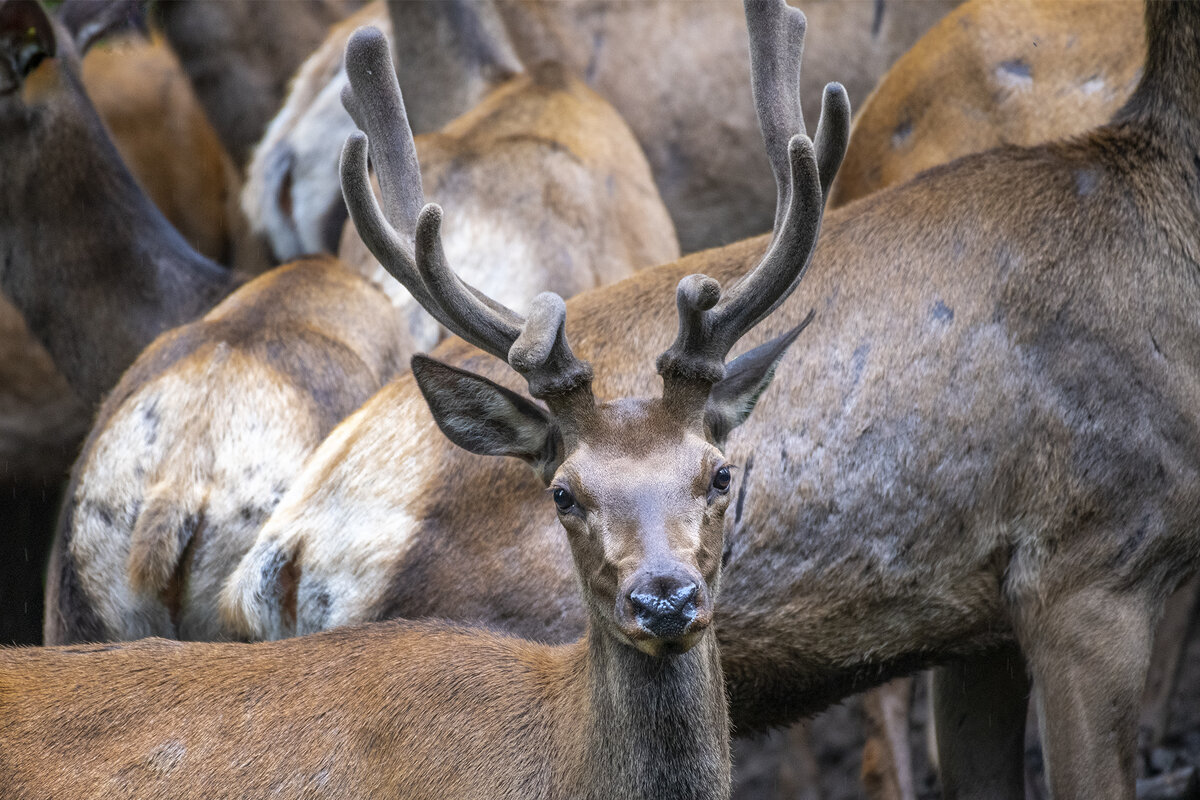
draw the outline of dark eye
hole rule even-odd
[[[575,506],[575,501],[570,492],[562,488],[555,488],[553,495],[553,499],[559,511],[564,513],[569,511]]]
[[[728,491],[731,481],[731,474],[728,466],[722,466],[715,473],[712,480],[712,488],[718,492],[723,493]]]

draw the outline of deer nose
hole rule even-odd
[[[698,586],[693,580],[671,576],[660,576],[646,580],[631,590],[628,599],[637,623],[644,629],[656,637],[663,639],[673,639],[683,636],[697,616],[697,604]]]

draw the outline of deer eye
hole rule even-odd
[[[712,481],[712,486],[714,490],[720,493],[724,493],[728,491],[731,481],[731,474],[728,466],[721,466],[714,474]]]
[[[574,507],[575,503],[574,498],[568,490],[560,487],[553,490],[553,499],[555,504],[559,511],[564,513],[568,512]]]

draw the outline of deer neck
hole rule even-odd
[[[1189,2],[1147,2],[1145,13],[1147,36],[1147,58],[1141,81],[1129,100],[1113,119],[1117,122],[1135,121],[1156,123],[1157,128],[1183,137],[1193,149],[1200,144],[1200,3]]]
[[[687,653],[662,659],[652,658],[617,640],[593,620],[586,638],[586,705],[580,717],[583,745],[581,771],[575,778],[579,789],[572,796],[593,798],[642,798],[671,799],[728,798],[730,790],[730,766],[728,710],[715,635],[710,631]]]
[[[229,272],[195,252],[146,196],[128,170],[80,87],[71,109],[56,109],[22,132],[25,142],[6,141],[9,157],[0,156],[0,170],[6,177],[0,192],[0,285],[22,312],[31,330],[46,346],[62,372],[82,399],[95,403],[153,338],[164,330],[195,318],[232,289],[235,280]]]

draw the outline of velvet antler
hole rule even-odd
[[[789,297],[806,270],[818,235],[827,190],[845,153],[849,128],[849,105],[843,88],[837,84],[827,85],[815,144],[807,137],[799,97],[800,64],[806,23],[803,14],[780,0],[746,0],[745,7],[750,34],[753,90],[764,140],[777,184],[777,204],[774,236],[766,254],[756,267],[723,294],[718,281],[705,275],[689,275],[680,281],[677,291],[679,334],[670,348],[659,356],[657,367],[664,380],[664,399],[703,406],[710,386],[725,377],[725,358],[739,339]]]
[[[555,412],[591,406],[591,366],[573,355],[565,336],[565,304],[560,296],[545,292],[534,299],[527,319],[466,284],[447,264],[440,234],[442,209],[434,203],[421,208],[423,197],[413,141],[386,39],[376,28],[357,30],[348,42],[346,62],[350,85],[342,100],[365,134],[357,133],[348,138],[343,151],[341,169],[343,192],[351,216],[365,244],[388,271],[447,329],[507,362],[527,380],[532,395],[546,401]],[[386,211],[381,210],[372,191],[367,170],[368,141]],[[416,241],[412,250],[405,243],[410,238]]]

